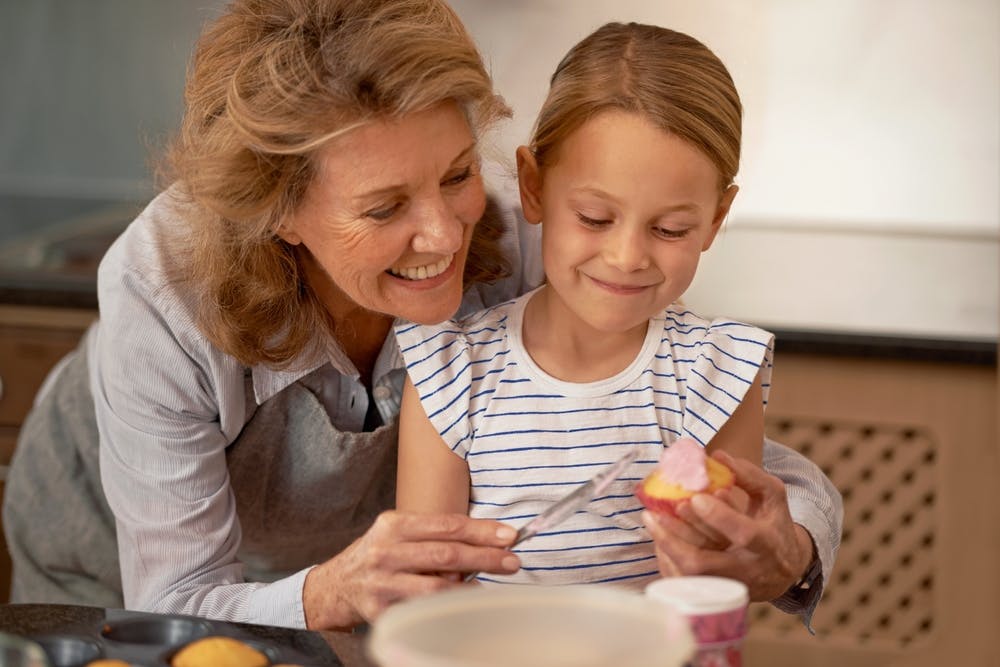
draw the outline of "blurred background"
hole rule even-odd
[[[688,32],[715,50],[730,68],[747,109],[740,192],[726,232],[709,254],[687,300],[703,309],[776,327],[994,340],[998,329],[998,240],[1000,198],[1000,5],[994,0],[879,0],[760,0],[738,3],[727,0],[457,0],[453,3],[489,59],[498,87],[517,112],[499,135],[500,155],[511,156],[516,145],[526,142],[552,72],[561,55],[582,36],[609,19],[654,22]],[[113,204],[145,201],[151,195],[150,156],[180,120],[185,63],[201,24],[221,6],[220,0],[6,0],[0,4],[0,87],[0,237],[5,243],[45,225]],[[28,262],[24,252],[6,253],[5,261]]]
[[[744,150],[737,197],[728,230],[704,257],[697,281],[684,299],[697,308],[780,327],[943,336],[995,338],[997,333],[998,238],[1000,203],[1000,7],[996,0],[878,0],[733,1],[604,0],[490,2],[459,0],[453,2],[491,62],[498,87],[517,110],[502,139],[507,154],[530,136],[531,123],[545,96],[548,76],[571,45],[607,20],[651,22],[689,33],[713,49],[730,69],[745,105]]]
[[[1000,508],[992,491],[1000,471],[997,431],[998,233],[1000,229],[1000,2],[989,0],[450,0],[482,48],[499,88],[516,113],[492,138],[489,153],[500,157],[494,187],[507,197],[517,196],[503,176],[512,168],[514,147],[527,141],[550,75],[566,49],[607,20],[652,22],[687,32],[710,46],[730,68],[746,108],[740,192],[727,226],[707,255],[685,301],[700,313],[742,319],[777,331],[776,369],[767,412],[768,434],[814,459],[841,490],[845,503],[843,544],[810,637],[794,619],[757,604],[747,651],[749,665],[884,665],[999,664],[1000,645],[991,640],[1000,611]],[[199,28],[223,6],[220,0],[0,0],[0,479],[15,448],[19,425],[46,373],[97,316],[93,274],[105,248],[155,192],[150,160],[181,119],[184,70]],[[4,549],[0,548],[0,600],[5,600]]]

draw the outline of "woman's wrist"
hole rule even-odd
[[[307,629],[314,630],[337,630],[348,631],[363,620],[340,594],[341,588],[338,584],[335,559],[332,559],[311,569],[305,578],[302,595],[304,615]]]
[[[794,524],[796,530],[797,556],[794,562],[794,578],[790,585],[794,585],[802,580],[810,568],[813,562],[817,556],[815,544],[811,535],[807,529],[800,524]]]

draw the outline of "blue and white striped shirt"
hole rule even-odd
[[[628,367],[612,377],[586,384],[557,380],[536,365],[524,348],[520,324],[530,294],[459,320],[432,326],[402,325],[395,331],[407,368],[426,412],[448,446],[468,463],[471,479],[469,515],[521,525],[631,449],[639,450],[637,462],[600,497],[550,532],[543,532],[517,549],[523,569],[508,577],[479,576],[482,581],[557,584],[613,582],[640,588],[658,575],[652,542],[639,519],[642,507],[633,492],[636,483],[656,465],[665,445],[685,435],[705,445],[728,419],[760,372],[766,403],[773,352],[773,335],[758,328],[727,320],[708,321],[679,306],[670,306],[661,318],[650,320],[643,348]]]

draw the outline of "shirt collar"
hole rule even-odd
[[[304,352],[294,359],[287,368],[275,369],[263,364],[257,364],[251,369],[255,401],[259,406],[292,384],[328,363],[341,374],[357,380],[361,376],[336,339],[333,335],[328,335],[323,343],[317,346],[311,351]],[[373,374],[375,383],[394,369],[401,368],[403,364],[402,358],[394,333],[394,325],[388,335],[377,358]]]

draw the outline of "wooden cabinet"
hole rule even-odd
[[[48,373],[63,356],[75,348],[87,327],[96,317],[96,312],[87,310],[53,309],[15,306],[0,306],[0,495],[7,468],[13,455],[20,425],[30,409],[36,394]],[[5,541],[0,533],[0,601],[6,601],[9,595],[10,563]]]

